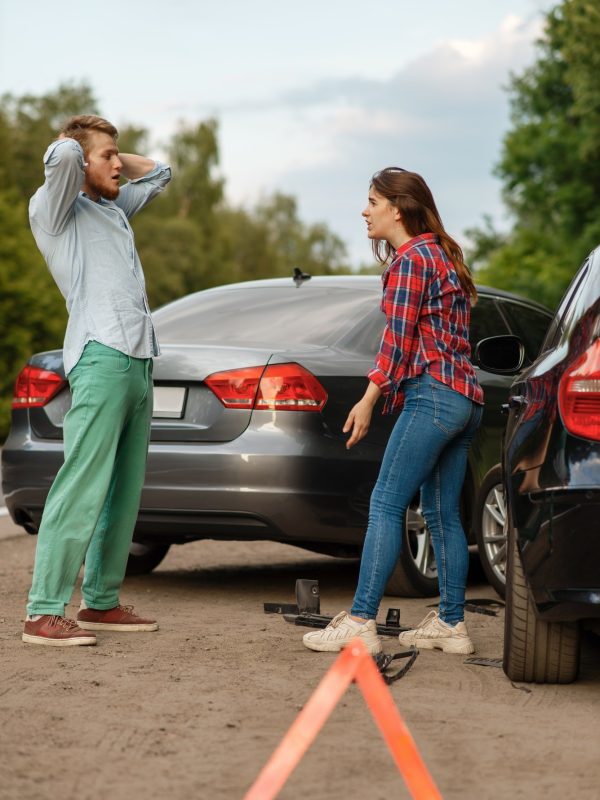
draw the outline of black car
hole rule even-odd
[[[189,295],[154,312],[162,353],[154,365],[155,405],[146,478],[129,564],[130,573],[148,571],[158,564],[170,546],[201,538],[281,541],[332,555],[359,555],[367,522],[369,499],[394,419],[375,412],[368,436],[349,452],[341,429],[351,407],[362,396],[386,320],[380,310],[381,282],[376,276],[300,277],[229,285]],[[11,431],[2,452],[3,492],[13,519],[31,533],[37,532],[46,495],[62,460],[62,421],[71,401],[64,375],[61,350],[34,355],[17,380]],[[471,545],[478,541],[485,569],[500,591],[503,587],[505,558],[502,497],[499,464],[503,420],[498,410],[507,395],[510,378],[480,371],[487,400],[483,424],[471,448],[463,495],[463,516]],[[531,361],[536,355],[552,316],[543,307],[509,294],[480,287],[480,299],[473,312],[471,331],[473,342],[498,334],[519,334]],[[429,596],[437,593],[437,573],[428,534],[416,499],[407,516],[404,551],[388,586],[388,593]]]
[[[504,671],[511,680],[559,683],[574,681],[578,671],[580,628],[587,621],[600,619],[600,247],[587,258],[565,294],[544,341],[538,359],[513,382],[508,402],[508,419],[503,448],[504,485],[507,500],[508,554],[504,656]],[[520,369],[521,342],[493,338],[480,344],[477,354],[480,364],[506,373]]]

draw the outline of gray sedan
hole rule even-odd
[[[351,406],[362,394],[386,322],[380,309],[381,281],[372,276],[298,277],[233,284],[189,295],[156,311],[154,317],[162,352],[154,367],[155,403],[146,479],[128,569],[136,574],[154,569],[172,545],[199,539],[275,540],[327,554],[352,557],[359,556],[366,526],[369,499],[393,420],[375,412],[368,436],[349,452],[341,429]],[[34,354],[17,381],[11,432],[2,452],[3,489],[11,516],[30,533],[37,532],[47,492],[62,461],[62,422],[71,402],[60,351]],[[463,494],[464,522],[470,544],[478,544],[486,574],[499,592],[503,591],[505,555],[504,510],[498,468],[503,420],[499,406],[505,401],[510,378],[479,371],[486,396],[485,420],[472,446]],[[489,336],[514,333],[521,337],[530,361],[534,359],[551,317],[544,307],[506,293],[479,287],[480,299],[472,311],[472,343]],[[424,596],[437,594],[437,575],[428,533],[416,497],[405,522],[403,553],[386,589],[390,594]]]

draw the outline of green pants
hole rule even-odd
[[[65,460],[49,492],[39,530],[32,584],[27,609],[29,615],[46,614],[64,616],[66,604],[70,602],[81,565],[85,561],[82,595],[87,607],[106,610],[119,604],[119,589],[124,578],[129,549],[137,516],[145,472],[152,407],[152,360],[130,357],[92,340],[87,344],[80,359],[69,375],[73,400],[64,422],[64,444]]]

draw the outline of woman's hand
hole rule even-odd
[[[353,407],[349,414],[343,429],[344,433],[352,432],[346,444],[346,448],[349,449],[366,436],[369,430],[373,409],[381,393],[377,385],[371,381],[362,399]]]
[[[346,448],[349,449],[366,436],[369,430],[373,407],[364,400],[359,401],[352,409],[349,414],[343,429],[344,434],[351,431],[351,435],[346,444]]]

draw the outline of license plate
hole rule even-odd
[[[185,387],[154,386],[154,397],[153,418],[182,418],[184,413],[184,409],[187,390]]]

